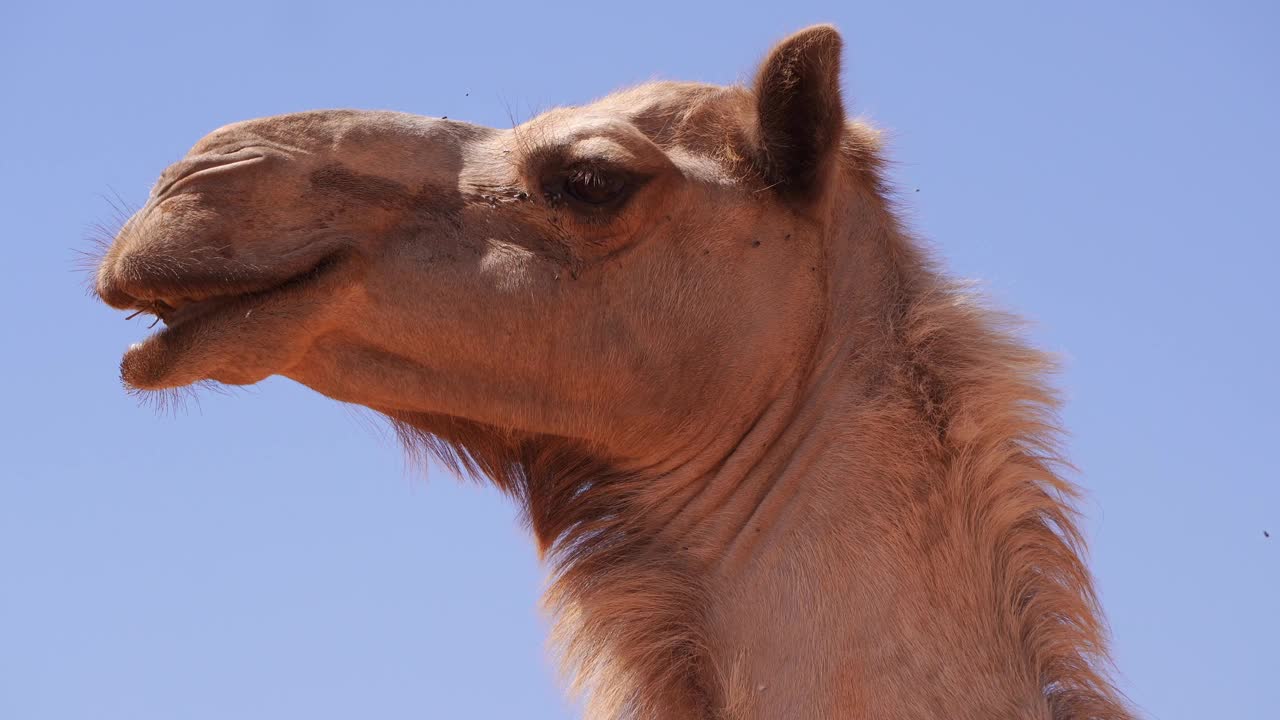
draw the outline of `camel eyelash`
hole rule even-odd
[[[609,218],[620,210],[648,178],[610,164],[598,163],[576,163],[545,174],[542,183],[543,194],[552,206],[568,206],[582,219],[594,223],[607,222]]]

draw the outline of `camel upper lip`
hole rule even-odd
[[[255,302],[264,298],[293,288],[306,283],[325,273],[339,261],[337,255],[330,255],[307,270],[290,276],[282,280],[253,288],[240,289],[229,292],[205,295],[197,298],[186,296],[157,296],[146,299],[138,299],[127,308],[135,311],[129,318],[141,313],[152,314],[165,324],[167,329],[173,329],[208,316],[227,306]]]

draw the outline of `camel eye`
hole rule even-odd
[[[564,179],[564,194],[582,203],[593,206],[603,206],[614,202],[621,198],[627,189],[627,179],[623,174],[595,168],[582,168],[571,171]]]

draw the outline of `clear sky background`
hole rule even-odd
[[[1036,341],[1067,358],[1062,384],[1098,581],[1114,632],[1121,687],[1155,719],[1280,719],[1280,478],[1277,470],[1280,229],[1280,4],[1272,2],[831,3],[520,3],[161,3],[5,1],[0,7],[0,201],[4,323],[0,368],[0,719],[94,720],[573,717],[544,651],[545,622],[536,606],[544,576],[512,506],[493,491],[412,469],[375,419],[279,378],[228,396],[207,394],[173,417],[139,407],[117,383],[118,356],[146,327],[88,298],[72,251],[114,213],[105,195],[139,205],[159,172],[207,132],[229,121],[317,107],[388,108],[503,126],[553,105],[579,103],[648,78],[740,82],[775,39],[813,22],[836,22],[847,38],[845,90],[851,110],[890,130],[894,176],[909,220],[958,274],[983,279],[996,300],[1034,320]]]

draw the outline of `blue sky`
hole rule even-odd
[[[0,469],[0,717],[10,719],[571,718],[546,655],[537,601],[544,574],[511,506],[491,490],[456,482],[440,469],[413,470],[374,418],[280,379],[226,395],[206,394],[174,416],[139,407],[116,380],[118,356],[146,327],[88,299],[72,251],[114,213],[104,195],[139,205],[161,169],[208,131],[233,120],[320,107],[390,108],[501,126],[557,104],[581,103],[619,86],[658,77],[727,83],[745,79],[773,40],[812,22],[835,21],[847,38],[845,91],[851,110],[888,129],[905,217],[959,275],[980,278],[997,301],[1033,319],[1035,340],[1066,358],[1061,383],[1099,585],[1113,628],[1121,685],[1152,718],[1280,718],[1280,489],[1275,450],[1280,421],[1277,172],[1280,162],[1280,6],[1273,3],[775,3],[749,11],[739,4],[402,3],[40,3],[12,0],[0,8],[0,215],[4,224],[3,465]]]

